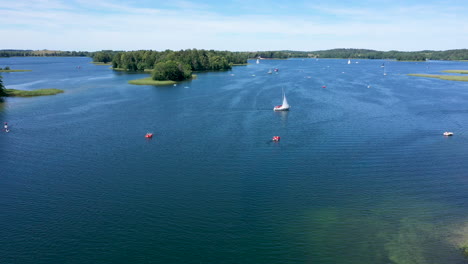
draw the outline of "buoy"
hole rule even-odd
[[[153,133],[147,133],[145,136],[145,138],[152,138],[153,137]]]
[[[276,141],[276,142],[280,141],[280,136],[274,136],[272,139],[272,141]]]

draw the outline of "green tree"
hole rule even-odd
[[[2,77],[0,74],[0,96],[4,96],[6,95],[5,90],[5,88],[3,84]]]
[[[189,65],[174,61],[169,61],[165,62],[160,62],[155,65],[152,75],[152,80],[165,80],[180,81],[185,80],[191,78],[192,71]]]

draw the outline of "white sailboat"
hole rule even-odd
[[[275,106],[273,110],[276,111],[285,111],[289,110],[290,107],[286,98],[284,91],[284,88],[283,90],[283,100],[282,105]]]
[[[260,62],[258,58],[256,61],[256,64],[259,64]]]
[[[351,64],[351,62],[349,58],[348,60],[348,64]]]

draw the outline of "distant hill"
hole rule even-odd
[[[1,49],[0,52],[0,57],[7,57],[28,56],[89,56],[91,52],[77,51],[71,51],[49,50],[46,49],[42,50],[31,50],[9,49]]]
[[[341,49],[336,49],[313,51],[306,52],[298,51],[284,51],[285,53],[289,53],[291,57],[302,57],[325,58],[364,59],[394,59],[399,60],[422,61],[427,59],[430,60],[468,60],[468,49],[458,49],[442,51],[425,50],[421,51],[409,51],[411,52],[391,50],[393,51],[380,51],[368,49],[351,49],[339,48]]]
[[[428,50],[416,51],[398,51],[394,50],[388,51],[381,51],[369,49],[356,49],[339,48],[335,49],[312,51],[295,51],[291,50],[269,51],[243,52],[232,52],[232,54],[240,54],[249,58],[275,58],[279,59],[294,58],[332,58],[355,59],[391,59],[409,61],[440,60],[468,60],[468,49],[457,49],[441,51]],[[41,50],[2,49],[0,52],[0,57],[23,56],[89,56],[95,58],[95,56],[105,54],[109,57],[110,62],[116,53],[125,53],[125,51],[118,51],[106,50],[95,52],[79,51]]]

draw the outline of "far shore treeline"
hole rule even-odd
[[[92,56],[93,52],[81,51],[69,51],[47,50],[27,50],[7,49],[1,49],[0,52],[0,58],[3,57],[39,57],[46,56],[69,57],[81,57]]]
[[[349,49],[342,48],[338,49],[334,49],[314,51],[293,51],[289,50],[275,51],[238,52],[219,51],[221,53],[232,53],[234,57],[255,58],[259,57],[266,58],[284,59],[289,58],[325,58],[358,59],[388,59],[408,61],[439,60],[468,60],[468,49],[457,49],[441,51],[426,50],[420,51],[398,51],[394,50],[388,51],[380,51],[368,49]],[[133,51],[118,51],[106,50],[94,52],[82,51],[67,51],[45,50],[28,50],[2,49],[0,52],[0,57],[29,56],[89,56],[94,58],[100,56],[104,53],[110,54],[110,58],[107,62],[111,61],[114,55],[120,52],[135,52]],[[101,58],[100,62],[105,62],[106,58]],[[213,49],[207,52],[214,52]],[[167,50],[162,53],[170,51]]]
[[[168,50],[162,51],[143,50],[133,51],[113,51],[109,50],[105,51],[95,52],[91,55],[94,62],[111,63],[114,69],[129,71],[138,71],[153,70],[152,79],[161,81],[166,80],[179,81],[191,78],[193,71],[210,71],[229,70],[234,65],[241,65],[246,64],[249,58],[279,59],[296,58],[331,58],[390,59],[412,61],[422,61],[427,59],[434,60],[468,60],[468,49],[441,51],[428,51],[412,52],[390,51],[386,52],[380,51],[361,49],[337,49],[311,52],[293,51],[271,51],[249,52],[238,52],[207,50],[188,49],[177,51]]]
[[[447,60],[468,60],[468,49],[460,49],[441,51],[433,51],[429,50],[408,52],[398,51],[379,51],[367,49],[337,49],[314,51],[291,51],[289,50],[275,51],[238,52],[190,49],[177,51],[168,50],[162,51],[145,50],[129,51],[120,51],[106,50],[94,52],[79,51],[27,50],[0,50],[0,57],[21,56],[88,56],[93,58],[93,62],[97,62],[106,64],[110,63],[115,70],[134,71],[152,71],[152,80],[166,80],[179,81],[191,78],[192,72],[203,71],[211,71],[228,70],[235,65],[246,65],[248,59],[258,58],[271,59],[304,58],[331,58],[354,59],[391,59],[401,61]]]

